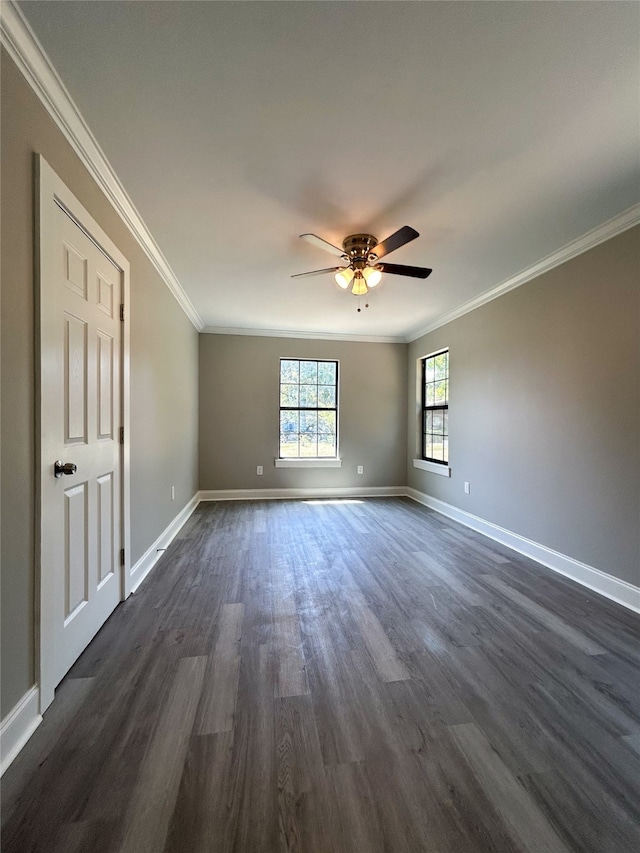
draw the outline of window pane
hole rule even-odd
[[[318,413],[314,411],[312,412],[301,411],[300,414],[300,433],[303,434],[317,433],[318,429]]]
[[[439,380],[441,381],[436,381],[434,386],[435,390],[435,405],[444,405],[447,401],[447,384],[446,380]]]
[[[289,433],[280,436],[280,457],[298,457],[298,435]]]
[[[444,459],[443,442],[442,438],[438,436],[432,436],[432,445],[431,457],[434,459],[439,461]]]
[[[318,406],[323,407],[335,407],[336,397],[334,386],[320,385],[318,387]]]
[[[318,412],[318,432],[321,434],[330,434],[336,432],[336,416],[335,412]]]
[[[316,384],[318,380],[317,373],[318,373],[316,361],[300,361],[300,384]]]
[[[432,427],[433,413],[434,412],[430,411],[425,412],[425,416],[423,430],[426,434],[432,432]]]
[[[296,407],[299,405],[298,400],[298,385],[282,384],[280,390],[280,406],[292,406]]]
[[[318,436],[318,456],[325,457],[336,457],[336,438],[335,434],[323,434]]]
[[[433,446],[432,437],[429,435],[425,435],[425,456],[429,458],[433,458]]]
[[[299,379],[299,362],[296,360],[281,360],[280,377],[281,382],[286,383],[298,383]]]
[[[432,424],[431,430],[435,433],[443,434],[443,411],[433,411]]]
[[[443,379],[447,377],[447,353],[441,353],[435,357],[435,379]]]
[[[281,434],[287,434],[298,433],[299,429],[298,422],[299,424],[299,416],[297,411],[282,410],[280,414],[280,430]]]
[[[435,366],[433,358],[429,358],[425,360],[425,382],[432,382],[435,378]]]
[[[443,458],[445,462],[448,462],[449,457],[448,450],[448,439],[446,436],[444,439],[443,445],[444,451]]]
[[[315,457],[318,455],[317,450],[317,438],[315,434],[301,434],[300,439],[300,457]]]
[[[443,417],[444,425],[443,430],[445,435],[448,435],[448,412],[446,409],[443,413]]]
[[[302,407],[317,407],[317,385],[300,385],[300,401],[299,405]]]
[[[333,362],[318,362],[318,383],[328,385],[336,385],[336,364]]]
[[[429,406],[431,405],[435,405],[435,392],[434,387],[435,389],[434,383],[430,383],[426,385],[425,393],[425,405]]]

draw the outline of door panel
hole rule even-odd
[[[65,336],[64,340],[65,354],[64,364],[65,374],[65,444],[85,443],[87,438],[86,423],[87,408],[86,404],[87,374],[87,324],[78,318],[65,314]]]
[[[87,522],[88,523],[88,483],[82,483],[65,490],[65,549],[64,572],[65,600],[64,625],[66,626],[88,599],[88,584],[89,568],[88,564],[89,550]]]
[[[114,549],[114,504],[113,473],[109,473],[97,478],[98,558],[98,588],[114,571],[115,560]]]
[[[100,330],[97,337],[98,353],[97,359],[98,365],[98,392],[97,396],[98,408],[98,439],[113,439],[113,405],[114,399],[113,376],[114,346],[113,338]]]
[[[65,241],[63,244],[64,258],[64,277],[66,286],[77,294],[81,298],[86,300],[87,296],[87,284],[88,264],[87,260],[76,247]]]

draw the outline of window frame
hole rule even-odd
[[[340,367],[340,360],[333,358],[321,358],[290,356],[281,356],[279,360],[278,387],[278,455],[275,461],[276,467],[314,467],[318,466],[335,467],[341,467],[341,462],[339,454]],[[298,456],[292,457],[282,456],[281,435],[281,415],[283,411],[335,412],[335,454],[330,456]],[[331,363],[335,365],[335,406],[300,406],[282,405],[281,401],[282,377],[282,361],[310,362],[321,363]],[[301,383],[297,382],[299,388]]]
[[[421,403],[420,410],[421,420],[420,429],[421,441],[420,448],[421,454],[420,461],[433,465],[442,466],[443,470],[449,468],[448,424],[449,392],[450,373],[449,348],[444,347],[421,358]],[[426,434],[425,427],[426,415],[428,411],[440,411],[447,414],[447,428],[443,435],[447,440],[447,459],[436,459],[426,453]],[[426,384],[427,361],[445,353],[447,354],[446,386],[447,390],[445,403],[428,405],[426,401]]]

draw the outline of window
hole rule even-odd
[[[449,351],[445,350],[426,357],[422,361],[422,410],[423,421],[422,458],[427,461],[444,464],[448,464],[448,409],[449,387]]]
[[[336,459],[338,452],[337,438],[338,412],[338,362],[330,360],[284,359],[280,359],[280,429],[279,452],[280,458]]]

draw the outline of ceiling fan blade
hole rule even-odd
[[[297,274],[291,276],[292,278],[307,277],[325,274],[330,273],[335,273],[344,268],[345,267],[333,267]]]
[[[306,240],[317,247],[336,255],[341,256],[345,254],[343,249],[335,246],[317,235],[309,233],[299,235]]]
[[[409,226],[404,226],[384,240],[372,249],[370,252],[380,258],[396,250],[411,241],[419,237],[419,232]]]
[[[386,263],[376,264],[375,268],[384,273],[407,276],[425,279],[432,273],[432,269],[413,266],[392,264]]]

